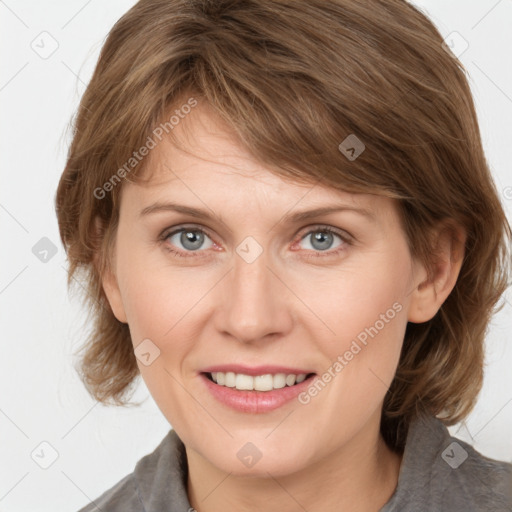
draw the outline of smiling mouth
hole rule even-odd
[[[240,373],[228,372],[207,372],[203,374],[211,381],[220,386],[231,388],[241,391],[257,391],[264,392],[271,391],[288,387],[292,387],[316,375],[315,373],[304,374],[289,374],[281,373],[252,376]]]

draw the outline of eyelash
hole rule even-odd
[[[347,249],[345,245],[352,245],[351,237],[347,234],[329,226],[323,225],[318,225],[306,232],[304,235],[299,237],[298,242],[302,241],[305,238],[313,233],[319,232],[332,234],[338,236],[343,242],[339,247],[333,250],[323,251],[316,251],[308,250],[308,252],[312,252],[312,254],[306,254],[306,258],[329,257],[335,256]],[[194,253],[206,252],[201,250],[195,251],[188,251],[184,252],[173,249],[170,245],[165,244],[168,238],[178,233],[185,231],[198,232],[204,234],[213,240],[211,236],[203,228],[195,227],[182,226],[177,229],[170,231],[167,229],[159,236],[159,240],[164,246],[165,250],[180,258],[195,257],[204,257],[195,255]]]

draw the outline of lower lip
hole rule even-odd
[[[275,410],[294,399],[311,384],[316,375],[311,376],[300,383],[293,386],[288,386],[270,391],[259,391],[237,390],[237,389],[219,385],[212,381],[204,374],[199,375],[212,395],[220,402],[240,412],[253,413],[263,413]]]

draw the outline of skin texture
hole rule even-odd
[[[379,433],[380,414],[385,393],[395,374],[407,322],[424,322],[433,317],[454,286],[461,264],[460,246],[439,229],[439,256],[434,278],[428,282],[425,267],[411,257],[394,202],[389,198],[351,193],[284,180],[259,163],[239,145],[228,129],[203,103],[174,129],[186,152],[163,140],[151,153],[151,176],[146,184],[123,183],[119,223],[112,260],[112,271],[104,275],[103,286],[117,319],[128,323],[134,347],[149,338],[161,353],[148,367],[137,361],[144,380],[157,405],[186,445],[189,469],[188,492],[192,506],[202,512],[233,510],[326,511],[334,510],[375,511],[386,503],[396,488],[401,459],[386,446]],[[371,326],[397,302],[402,308],[307,405],[294,400],[269,413],[252,414],[233,411],[212,397],[197,374],[212,364],[236,363],[250,365],[277,364],[310,369],[320,375],[328,369],[366,326]],[[286,214],[333,204],[368,209],[373,219],[348,209],[292,224],[283,219]],[[154,204],[170,201],[206,210],[220,219],[205,219],[165,210],[141,215],[141,211]],[[180,241],[180,233],[164,239],[161,235],[179,228],[203,228],[207,234],[199,250],[191,250]],[[236,452],[249,441],[262,453],[261,459],[250,469],[240,462]],[[249,264],[235,250],[250,235],[264,251]],[[326,225],[339,230],[345,241],[336,234],[324,251],[315,248],[313,236]],[[170,252],[169,247],[182,253],[182,258]]]

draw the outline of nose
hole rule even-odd
[[[264,252],[251,262],[247,261],[235,252],[233,256],[233,267],[222,283],[220,291],[220,301],[216,307],[216,329],[225,336],[229,335],[243,343],[256,343],[264,341],[274,340],[289,333],[293,324],[291,293],[274,270],[270,268],[268,254]]]

